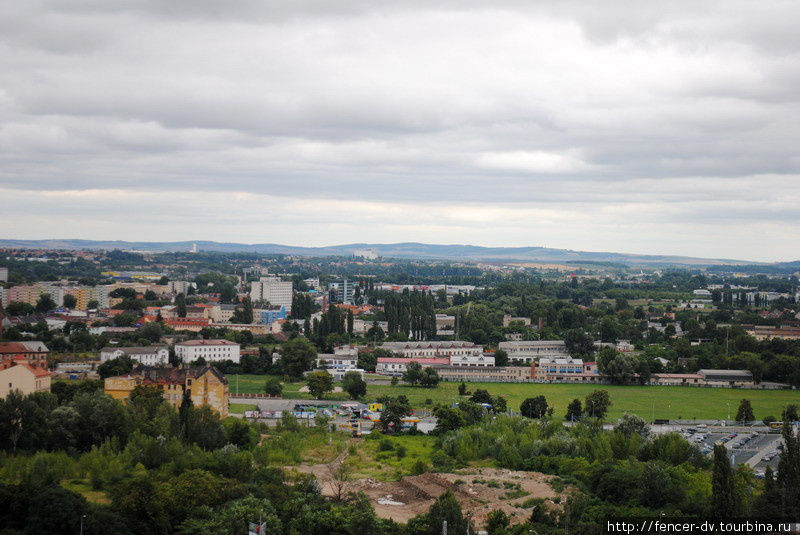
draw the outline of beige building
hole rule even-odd
[[[125,400],[138,385],[156,385],[162,389],[165,401],[176,408],[181,406],[185,390],[188,391],[193,404],[197,406],[206,405],[219,412],[222,417],[226,417],[228,413],[229,391],[227,378],[214,367],[207,366],[195,368],[177,368],[143,367],[129,374],[105,379],[104,392],[117,400]]]
[[[24,395],[42,391],[50,391],[51,381],[51,373],[40,368],[33,367],[24,362],[20,362],[0,370],[0,399],[4,399],[13,390],[18,390]]]

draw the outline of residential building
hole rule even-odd
[[[252,281],[250,295],[252,303],[259,301],[268,301],[271,305],[282,306],[286,309],[287,313],[291,313],[292,298],[293,294],[291,281],[282,281],[279,277],[271,276],[261,277],[259,281]]]
[[[7,267],[0,267],[0,282],[6,282],[8,281],[8,277],[9,271]]]
[[[531,374],[537,380],[545,381],[564,380],[566,376],[572,376],[583,373],[583,363],[582,359],[574,359],[570,357],[564,358],[553,358],[543,357],[533,364]]]
[[[270,331],[269,326],[260,323],[246,324],[227,323],[223,324],[211,323],[208,325],[213,328],[224,328],[233,331],[241,332],[244,331],[248,331],[255,336],[267,335]]]
[[[351,346],[339,346],[334,348],[334,354],[319,354],[317,358],[317,368],[357,368],[358,356],[358,348]]]
[[[346,279],[329,283],[329,289],[332,293],[331,300],[340,303],[349,304],[353,304],[355,287],[353,281]]]
[[[151,345],[153,346],[135,347],[105,347],[100,350],[100,358],[101,362],[105,362],[126,355],[130,357],[133,361],[143,365],[150,366],[167,365],[169,362],[169,351],[166,345]]]
[[[0,368],[0,399],[6,398],[11,391],[18,390],[24,395],[42,391],[50,391],[51,381],[51,373],[45,369],[29,365],[25,362],[24,357],[19,357],[14,363],[7,367]]]
[[[237,306],[234,304],[214,304],[209,310],[209,318],[215,323],[222,323],[231,321],[236,310]]]
[[[236,363],[240,362],[240,345],[230,341],[222,339],[211,339],[207,340],[191,340],[174,344],[176,356],[184,363],[190,363],[195,361],[202,357],[206,362],[213,362],[230,360]]]
[[[198,332],[210,325],[210,320],[203,318],[176,318],[172,319],[165,319],[164,323],[169,326],[178,331],[185,331]]]
[[[507,352],[510,361],[518,360],[526,363],[543,358],[562,358],[569,357],[569,353],[563,340],[539,340],[537,341],[504,341],[499,343],[498,348]]]
[[[170,293],[177,294],[181,293],[187,296],[189,292],[189,288],[196,288],[196,283],[187,281],[168,281],[167,288]]]
[[[48,370],[48,357],[50,352],[43,342],[37,341],[22,341],[18,342],[0,342],[0,368],[8,367],[21,359],[32,367],[44,370]]]
[[[104,392],[117,400],[125,400],[138,385],[156,385],[162,389],[165,401],[178,409],[183,401],[184,393],[187,392],[194,406],[201,406],[206,405],[215,410],[223,417],[228,416],[229,391],[227,378],[213,366],[206,366],[194,368],[187,367],[177,368],[151,367],[141,367],[126,375],[106,378],[104,384]]]

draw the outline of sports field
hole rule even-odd
[[[615,420],[625,412],[635,413],[647,419],[721,419],[734,418],[741,399],[746,398],[751,401],[756,418],[760,420],[768,416],[779,418],[783,407],[790,403],[800,405],[800,391],[778,391],[685,387],[669,387],[511,383],[467,383],[468,391],[473,392],[478,388],[486,389],[493,395],[501,395],[505,397],[511,410],[517,410],[524,399],[544,394],[550,405],[555,407],[554,416],[563,418],[568,403],[576,397],[582,401],[588,393],[599,388],[609,391],[613,403],[607,416]],[[383,396],[406,395],[415,408],[423,408],[440,403],[450,404],[461,399],[458,393],[458,383],[441,382],[437,388],[431,389],[401,385],[396,386],[368,384],[367,401]],[[262,393],[267,376],[253,375],[239,375],[238,380],[238,393]],[[284,383],[284,398],[295,399],[309,399],[310,395],[298,392],[304,383]],[[237,375],[228,376],[231,395],[235,394],[237,386]],[[346,399],[346,394],[329,394],[328,399]]]

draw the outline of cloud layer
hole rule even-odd
[[[800,257],[800,160],[796,148],[800,132],[800,36],[792,23],[800,18],[800,6],[793,2],[671,2],[667,6],[638,2],[557,2],[551,8],[524,2],[403,2],[384,7],[373,2],[278,2],[35,0],[0,4],[0,220],[6,237],[31,238],[207,239],[304,244],[407,240],[490,245],[542,245],[585,249],[775,260]]]

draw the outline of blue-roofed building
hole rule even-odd
[[[271,306],[265,309],[261,309],[260,314],[260,323],[267,325],[270,325],[276,321],[282,319],[286,319],[287,315],[286,308],[283,306]]]

